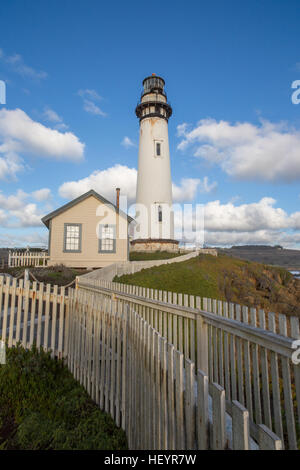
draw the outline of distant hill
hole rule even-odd
[[[217,257],[202,254],[187,261],[145,269],[132,275],[124,275],[113,279],[117,282],[158,289],[217,299],[240,304],[250,307],[262,308],[266,311],[272,311],[289,315],[300,315],[300,281],[295,279],[287,270],[279,267],[273,267],[258,263],[238,259],[221,254]]]
[[[278,245],[277,246],[257,245],[246,245],[244,246],[234,246],[228,249],[222,249],[218,248],[219,253],[238,258],[250,261],[254,261],[265,264],[284,267],[290,270],[300,270],[300,250],[289,249],[285,249]]]

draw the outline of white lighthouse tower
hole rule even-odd
[[[164,90],[165,81],[160,77],[153,75],[143,80],[143,90],[140,101],[136,108],[136,114],[140,121],[140,127],[136,207],[136,223],[135,234],[132,246],[133,251],[154,251],[159,250],[178,251],[178,242],[174,240],[174,216],[172,208],[172,187],[168,133],[168,120],[173,113]]]

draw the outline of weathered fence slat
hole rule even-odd
[[[20,279],[19,282],[18,289],[17,294],[18,292],[17,314],[16,323],[16,330],[15,341],[16,345],[20,340],[21,330],[21,317],[22,313],[23,295],[24,295],[23,288],[23,279]],[[1,290],[1,286],[0,284],[0,288]],[[0,295],[1,297],[1,293],[0,291]]]
[[[219,384],[213,383],[212,386],[212,399],[213,415],[212,438],[212,448],[215,450],[224,450],[226,446],[225,416],[225,391]]]
[[[207,375],[200,370],[198,370],[197,373],[197,441],[199,450],[204,450],[208,449],[209,443],[209,405],[208,401],[209,389],[209,379]]]
[[[271,431],[264,425],[259,425],[259,441],[260,449],[263,450],[282,450],[282,443],[280,438]]]
[[[13,344],[14,323],[15,321],[15,310],[16,296],[17,284],[17,280],[18,279],[14,278],[12,284],[12,293],[11,298],[10,313],[9,332],[8,343],[8,347],[11,347]]]
[[[300,427],[300,364],[294,364],[294,370],[295,384],[296,392],[297,406],[298,420],[298,424]],[[300,337],[300,335],[299,318],[295,317],[291,317],[290,321],[291,323],[291,334],[292,338],[294,338],[299,341]]]
[[[268,355],[266,348],[261,347],[260,350],[261,375],[262,389],[262,400],[263,404],[264,424],[272,430],[272,421],[270,399],[269,374],[268,361]],[[266,330],[266,325],[265,312],[260,309],[259,314],[260,327]]]
[[[7,277],[4,289],[4,308],[3,312],[2,331],[2,341],[6,341],[7,331],[7,326],[9,311],[9,299],[10,281],[10,277]]]
[[[185,441],[184,422],[184,401],[183,397],[184,393],[183,383],[184,379],[183,380],[184,374],[184,355],[178,351],[175,351],[176,377],[176,422],[177,448],[184,450],[186,449]]]
[[[281,356],[281,362],[283,383],[284,399],[287,429],[289,445],[290,449],[297,449],[297,440],[296,435],[294,414],[293,405],[291,385],[291,379],[289,359]],[[279,315],[279,331],[282,336],[287,336],[287,330],[286,317],[283,315]]]
[[[277,353],[270,351],[270,365],[272,385],[273,410],[274,418],[274,426],[276,434],[283,440],[283,428],[281,406],[281,398],[279,382],[279,378],[278,357]],[[268,315],[268,322],[269,330],[276,333],[276,322],[274,313],[270,312]]]
[[[233,444],[233,450],[249,450],[250,446],[250,441],[249,418],[249,414],[248,410],[244,407],[237,401],[232,401],[232,422]]]

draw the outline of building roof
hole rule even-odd
[[[49,223],[51,219],[66,211],[72,207],[86,199],[91,196],[92,196],[96,197],[99,201],[105,204],[108,204],[114,207],[115,209],[121,216],[126,217],[129,223],[134,220],[133,218],[128,215],[124,212],[120,210],[113,204],[98,193],[92,189],[92,190],[89,191],[76,198],[52,212],[45,216],[41,219],[44,224],[49,228]]]

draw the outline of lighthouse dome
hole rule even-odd
[[[165,94],[164,89],[165,82],[163,78],[155,75],[156,74],[152,74],[152,76],[146,77],[143,81],[143,94],[150,93],[155,91],[162,94]]]

